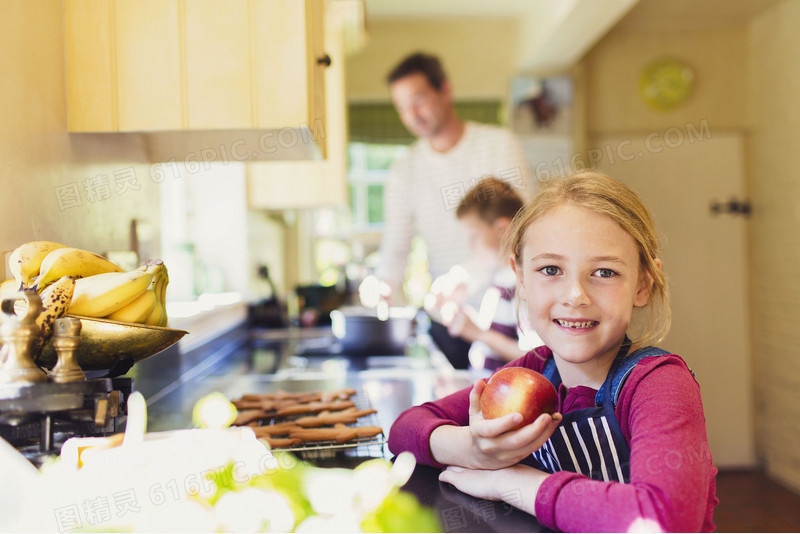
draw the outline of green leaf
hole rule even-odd
[[[390,494],[374,512],[367,515],[362,522],[361,527],[364,532],[388,533],[393,532],[441,532],[441,526],[432,509],[422,506],[413,494],[400,491]]]
[[[289,502],[295,517],[295,527],[308,517],[315,514],[310,503],[306,497],[303,488],[304,477],[308,471],[315,468],[287,453],[274,453],[278,467],[275,469],[251,479],[250,485],[266,489],[272,489],[284,495]]]
[[[207,503],[213,506],[221,496],[230,491],[237,491],[247,486],[247,483],[238,483],[234,476],[235,463],[231,461],[223,468],[212,472],[206,475],[206,478],[214,483],[216,487],[216,491],[214,495],[208,499]]]

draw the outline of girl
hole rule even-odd
[[[534,515],[544,527],[566,531],[627,531],[634,529],[673,531],[712,531],[716,473],[709,451],[699,387],[682,358],[648,345],[663,338],[670,322],[666,286],[652,217],[637,196],[624,184],[598,173],[585,173],[544,183],[532,203],[514,218],[508,241],[511,265],[517,277],[517,293],[544,345],[506,366],[525,366],[547,375],[558,391],[560,413],[540,416],[534,423],[514,430],[523,417],[516,412],[490,421],[483,418],[478,407],[485,382],[478,380],[473,387],[405,411],[390,429],[389,446],[394,454],[410,449],[421,463],[445,468],[439,478],[476,497],[505,501]]]

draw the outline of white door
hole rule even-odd
[[[672,130],[660,135],[625,137],[601,137],[594,142],[596,161],[603,154],[598,169],[632,186],[652,210],[662,238],[664,265],[670,289],[673,317],[672,328],[661,348],[681,355],[695,372],[701,388],[711,448],[715,465],[728,468],[755,465],[754,438],[754,383],[750,355],[746,231],[747,219],[741,215],[711,214],[711,201],[726,203],[733,197],[745,199],[745,171],[742,136],[735,133],[698,136]]]

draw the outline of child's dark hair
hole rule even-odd
[[[387,77],[387,83],[390,85],[394,82],[409,75],[419,73],[423,74],[426,78],[431,86],[437,91],[441,90],[443,83],[447,79],[440,60],[435,56],[419,52],[407,56],[391,71]]]
[[[523,200],[510,185],[494,177],[487,177],[482,179],[466,193],[456,209],[456,216],[460,219],[470,214],[475,214],[484,222],[491,225],[498,219],[502,217],[513,219],[523,206]]]

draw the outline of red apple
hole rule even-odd
[[[516,429],[531,423],[543,413],[554,414],[557,410],[557,393],[550,381],[538,372],[522,367],[508,367],[499,370],[491,376],[482,393],[480,400],[480,408],[484,418],[491,419],[515,412],[522,413],[523,421]]]

